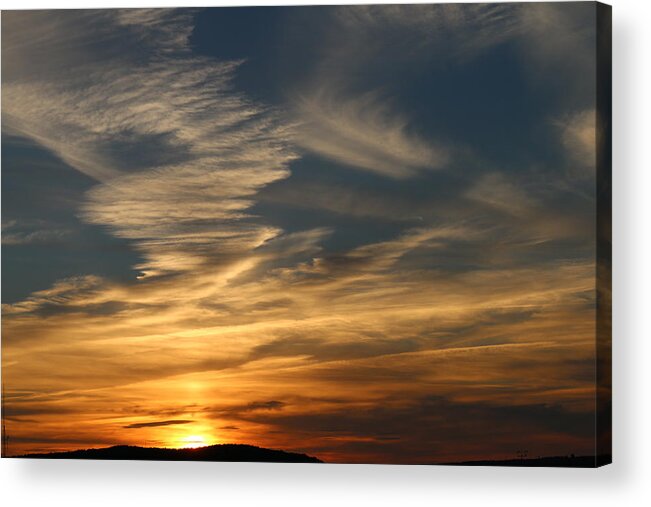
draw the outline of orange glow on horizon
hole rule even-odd
[[[180,448],[188,448],[192,449],[196,448],[203,447],[210,445],[205,438],[201,435],[189,435],[181,439],[182,446],[181,444]]]

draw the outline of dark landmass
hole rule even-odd
[[[173,449],[169,448],[155,448],[121,445],[105,448],[80,450],[38,454],[29,454],[15,457],[22,458],[55,459],[125,460],[183,461],[253,462],[308,463],[322,463],[319,459],[308,455],[239,444],[223,444],[196,448]]]
[[[575,468],[595,468],[612,463],[612,455],[601,455],[599,456],[564,456],[546,457],[527,459],[493,460],[473,461],[449,463],[441,463],[446,465],[465,466],[499,466],[522,467],[552,467]]]
[[[313,463],[323,463],[317,458],[304,454],[281,451],[240,444],[221,444],[196,448],[175,449],[171,448],[155,448],[121,445],[106,448],[90,449],[61,452],[30,454],[14,457],[21,458],[50,459],[128,460],[178,461],[239,462]],[[600,456],[560,456],[523,459],[467,461],[463,462],[435,463],[439,465],[468,466],[542,467],[581,468],[595,468],[612,463],[612,458],[609,454]]]

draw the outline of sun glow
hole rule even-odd
[[[199,435],[190,435],[181,439],[181,448],[196,448],[205,446],[209,444],[203,436]]]

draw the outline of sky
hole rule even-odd
[[[307,453],[329,462],[416,463],[512,458],[523,448],[532,456],[595,453],[596,192],[595,157],[595,3],[476,4],[64,11],[4,11],[2,17],[2,373],[10,454],[127,444],[166,447],[242,443]]]

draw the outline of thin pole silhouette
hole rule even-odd
[[[5,420],[5,413],[6,415],[5,408],[6,410],[5,403],[5,394],[4,383],[2,383],[2,442],[2,457],[7,457],[8,445],[8,437],[6,429]]]

